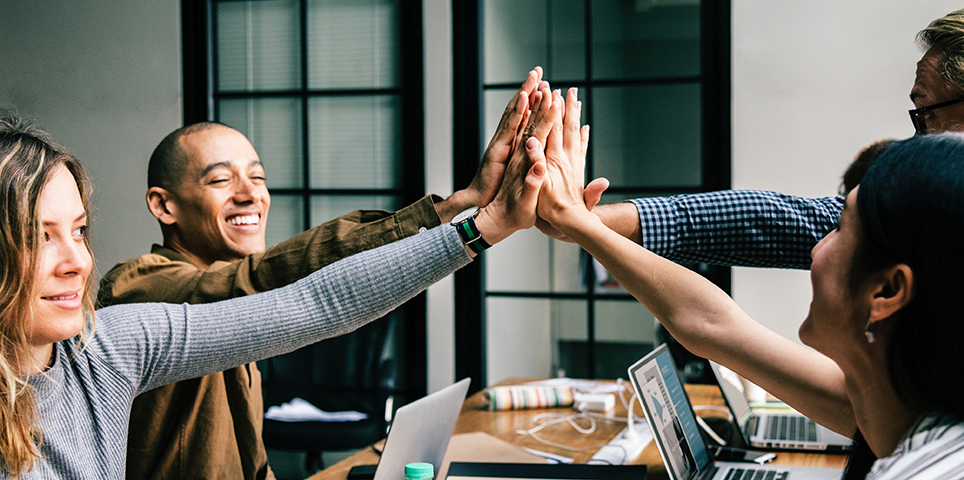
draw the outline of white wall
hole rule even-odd
[[[147,164],[151,152],[161,137],[181,125],[179,1],[173,0],[122,2],[107,0],[87,0],[80,2],[53,0],[13,1],[0,1],[0,33],[4,38],[0,54],[0,108],[16,108],[22,116],[36,121],[83,162],[94,182],[92,237],[98,269],[102,273],[116,262],[148,252],[151,243],[160,241],[160,228],[149,214],[144,200]]]
[[[916,33],[934,19],[962,7],[959,1],[939,0],[920,2],[857,0],[813,0],[805,2],[775,2],[767,0],[734,0],[732,14],[733,142],[733,187],[774,190],[799,196],[817,197],[835,194],[843,171],[862,147],[882,138],[905,138],[914,134],[907,110],[914,107],[908,98],[920,55],[915,42]],[[808,272],[738,268],[733,270],[733,294],[738,303],[753,317],[789,338],[797,339],[796,330],[808,310],[811,293]]]

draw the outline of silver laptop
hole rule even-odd
[[[470,378],[465,378],[459,382],[404,406],[398,409],[388,434],[383,451],[374,474],[374,480],[395,480],[404,477],[404,466],[409,463],[418,462],[432,463],[438,473],[440,468],[470,384]]]
[[[792,450],[804,450],[838,452],[850,450],[852,440],[816,423],[807,417],[797,412],[778,413],[753,410],[741,389],[730,380],[723,372],[724,367],[713,361],[709,361],[725,401],[746,444],[757,448]]]
[[[772,465],[759,465],[752,463],[716,462],[700,435],[691,403],[679,377],[665,343],[628,369],[629,375],[644,411],[658,449],[671,480],[706,480],[756,478],[769,480],[840,479],[842,469]]]

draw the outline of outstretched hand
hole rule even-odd
[[[551,94],[547,83],[542,82],[526,126],[505,167],[505,171],[501,184],[492,201],[479,214],[476,220],[479,229],[490,244],[500,241],[516,230],[528,228],[535,224],[538,195],[546,169],[544,161],[533,162],[526,150],[526,140],[531,138],[540,143],[546,142],[555,124],[562,121],[562,104],[560,94]]]
[[[575,212],[587,212],[596,202],[608,183],[605,179],[594,183],[592,189],[587,196],[583,187],[584,183],[585,159],[589,138],[589,125],[580,127],[581,102],[578,101],[577,91],[574,87],[567,92],[567,100],[563,102],[561,95],[554,99],[554,103],[562,103],[560,110],[564,112],[564,117],[553,128],[545,143],[545,152],[537,139],[528,139],[526,143],[527,151],[533,162],[545,161],[547,172],[539,195],[538,216],[546,222],[558,232],[560,224]]]
[[[455,193],[444,201],[435,205],[442,221],[447,222],[459,212],[472,206],[484,207],[494,199],[501,185],[511,155],[522,142],[524,127],[528,121],[531,111],[540,100],[543,90],[548,91],[548,83],[542,81],[543,69],[537,66],[529,72],[525,80],[507,104],[497,128],[484,153],[476,173],[468,187]]]

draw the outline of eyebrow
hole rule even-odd
[[[232,164],[231,162],[224,161],[220,162],[213,163],[204,168],[198,175],[198,180],[204,177],[213,170],[220,168],[230,168]],[[258,160],[253,160],[248,163],[248,167],[262,166],[262,162]]]
[[[86,219],[87,217],[87,213],[85,212],[76,217],[73,221],[72,223],[76,223]],[[57,222],[47,221],[42,221],[42,225],[45,226],[51,226],[56,225]]]

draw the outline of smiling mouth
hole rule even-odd
[[[45,300],[56,301],[63,301],[76,299],[79,295],[75,293],[70,295],[50,296],[40,297]]]
[[[255,226],[259,224],[260,220],[260,214],[251,214],[249,215],[240,215],[231,217],[226,220],[228,224],[235,226]]]

